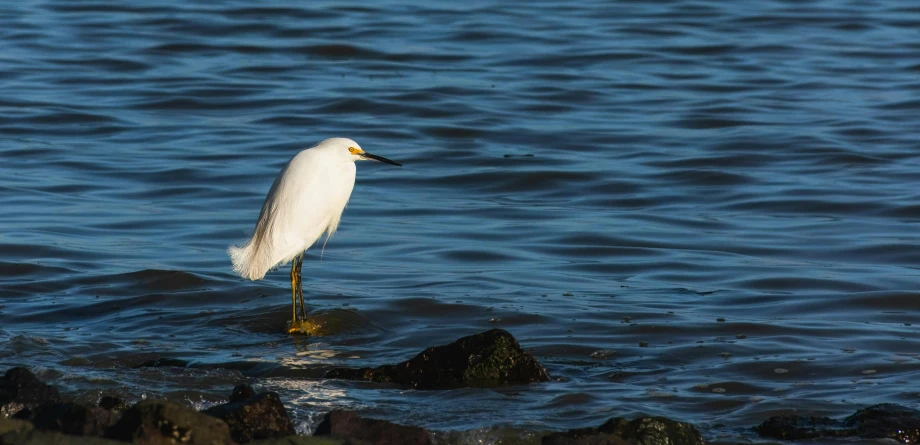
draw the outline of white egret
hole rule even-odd
[[[353,140],[345,138],[329,138],[311,148],[301,151],[288,162],[275,179],[265,199],[251,238],[243,245],[229,247],[228,252],[235,272],[245,279],[261,280],[269,270],[291,261],[292,317],[289,333],[307,332],[308,328],[302,290],[301,269],[304,252],[310,247],[325,233],[327,241],[337,229],[341,216],[353,190],[356,173],[355,160],[374,160],[398,166],[402,164],[366,152]],[[297,320],[297,300],[299,296],[302,320]]]

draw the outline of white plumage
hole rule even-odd
[[[299,153],[291,159],[278,175],[267,195],[251,238],[242,246],[231,246],[228,251],[235,272],[245,279],[261,280],[267,272],[277,266],[289,262],[313,245],[326,232],[327,238],[334,233],[354,187],[356,168],[354,160],[373,159],[399,165],[384,158],[366,153],[352,140],[344,138],[331,138]]]

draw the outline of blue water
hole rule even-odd
[[[0,4],[0,368],[25,364],[75,398],[93,399],[104,386],[129,399],[166,396],[202,407],[225,399],[233,385],[245,380],[280,392],[306,432],[329,407],[353,408],[372,416],[489,438],[490,426],[513,426],[525,431],[595,425],[614,415],[658,414],[696,423],[709,439],[749,437],[747,428],[780,411],[839,416],[874,402],[920,402],[920,151],[920,9],[911,1],[605,2],[209,2],[193,5],[174,0],[142,4],[55,0]],[[350,137],[369,151],[404,163],[403,169],[364,162],[339,231],[325,247],[309,250],[303,276],[308,304],[337,327],[331,335],[306,340],[282,334],[290,312],[287,270],[279,270],[258,283],[234,277],[224,249],[247,238],[275,174],[296,152],[332,135]],[[419,392],[322,379],[332,366],[366,366],[405,360],[425,348],[494,327],[506,328],[547,367],[555,382],[524,387]],[[189,369],[132,369],[135,364],[160,356],[192,361]]]

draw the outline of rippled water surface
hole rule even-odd
[[[444,430],[474,430],[496,425],[538,430],[595,425],[614,415],[655,414],[695,422],[709,438],[749,437],[746,428],[780,411],[840,416],[877,401],[916,405],[920,399],[920,137],[920,9],[914,1],[604,2],[188,2],[122,3],[67,0],[23,1],[0,5],[0,368],[24,364],[76,397],[91,399],[104,387],[133,398],[164,396],[204,406],[225,399],[233,385],[248,379],[283,394],[304,432],[330,407],[349,407],[377,417]],[[282,269],[255,283],[234,276],[224,249],[247,238],[275,173],[298,151],[330,136],[350,136],[369,151],[401,161],[404,168],[362,162],[355,190],[339,231],[324,248],[309,250],[304,268],[307,299],[315,313],[336,325],[333,335],[305,340],[281,333],[289,314],[288,273]],[[548,368],[555,381],[526,387],[416,391],[322,379],[332,366],[368,366],[405,360],[424,348],[494,327],[507,329]],[[189,360],[190,368],[131,368],[157,356]]]

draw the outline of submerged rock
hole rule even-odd
[[[228,445],[233,443],[228,425],[222,420],[176,403],[157,400],[141,401],[125,411],[120,421],[106,431],[106,437],[122,441],[151,445],[186,443],[189,444]]]
[[[232,438],[239,443],[245,443],[258,439],[286,437],[295,434],[295,429],[277,393],[267,392],[256,394],[249,385],[238,385],[233,391],[229,403],[215,406],[203,412],[219,418],[228,424]]]
[[[316,436],[328,436],[344,440],[348,443],[368,443],[376,445],[430,445],[434,443],[429,431],[420,427],[395,424],[389,421],[363,418],[351,411],[334,410],[326,415],[314,434]]]
[[[814,417],[791,415],[771,417],[756,428],[757,433],[763,437],[786,440],[807,440],[819,438],[856,437],[867,439],[894,439],[900,443],[911,444],[920,443],[920,411],[895,404],[879,404],[860,410],[842,421],[831,419],[827,417]]]
[[[447,345],[428,348],[412,359],[395,365],[386,365],[375,368],[337,368],[330,371],[326,377],[344,379],[394,383],[411,386],[420,389],[432,389],[465,386],[489,386],[516,383],[545,382],[549,380],[549,376],[541,364],[529,354],[523,351],[518,343],[510,333],[501,329],[493,329],[486,332],[465,337]]]
[[[9,417],[24,409],[34,409],[41,405],[60,402],[60,395],[57,389],[40,381],[31,371],[23,367],[16,367],[8,370],[0,381],[0,417]]]
[[[643,417],[631,421],[621,418],[610,419],[598,428],[584,428],[549,434],[542,439],[542,445],[700,445],[704,443],[701,434],[692,424],[675,421],[661,417]]]
[[[795,440],[812,439],[830,436],[844,436],[849,435],[848,431],[844,430],[842,422],[826,417],[820,417],[788,415],[770,417],[755,429],[760,436],[770,438],[785,440]]]

